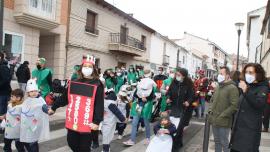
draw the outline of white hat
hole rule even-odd
[[[38,91],[38,87],[35,79],[32,79],[28,80],[26,88],[26,92],[37,91]]]

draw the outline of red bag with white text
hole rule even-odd
[[[68,88],[68,104],[66,112],[66,128],[76,131],[76,132],[87,133],[91,132],[91,128],[90,126],[92,123],[93,118],[94,106],[96,92],[97,86],[89,84],[77,82],[70,81]]]

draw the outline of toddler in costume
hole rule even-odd
[[[47,105],[46,105],[45,101],[39,93],[38,91],[38,87],[35,80],[34,79],[30,79],[27,83],[26,91],[28,96],[22,105],[21,117],[20,136],[20,140],[24,145],[28,152],[38,152],[39,148],[38,141],[42,140],[49,139],[49,118],[47,113],[48,111]]]
[[[174,124],[170,121],[169,116],[167,112],[163,112],[161,115],[161,119],[159,123],[154,126],[154,130],[155,136],[151,141],[148,147],[147,148],[146,152],[171,152],[172,148],[172,145],[173,141],[172,137],[176,132],[176,128]]]
[[[6,115],[2,116],[1,117],[3,126],[5,129],[4,144],[5,144],[3,149],[4,151],[5,152],[12,152],[12,148],[11,147],[12,141],[15,141],[15,145],[18,152],[25,152],[24,145],[20,142],[19,137],[20,139],[20,133],[21,115],[22,105],[23,101],[24,93],[21,89],[16,89],[11,92],[11,99],[8,105],[7,110],[8,108]]]

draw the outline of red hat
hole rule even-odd
[[[95,57],[90,55],[86,55],[88,56],[83,56],[83,59],[82,64],[88,63],[94,65],[95,65]]]
[[[200,70],[197,72],[201,75],[204,75],[205,73],[205,71],[204,70]]]

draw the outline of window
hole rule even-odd
[[[13,63],[21,62],[22,60],[23,51],[24,37],[22,35],[16,34],[5,32],[4,37],[4,50],[6,51],[7,59]]]
[[[163,46],[163,53],[165,56],[166,52],[166,43],[164,43]]]
[[[183,56],[183,64],[185,64],[185,56]]]
[[[57,0],[29,0],[29,7],[30,11],[29,12],[33,13],[33,14],[42,16],[43,17],[55,20],[56,1]]]
[[[142,35],[141,38],[142,48],[141,46],[142,50],[145,50],[146,44],[146,36]]]
[[[100,59],[98,58],[95,59],[95,64],[96,68],[100,68]]]
[[[98,30],[96,30],[96,20],[97,14],[89,10],[87,11],[87,15],[86,24],[85,31],[91,33],[98,35]]]

